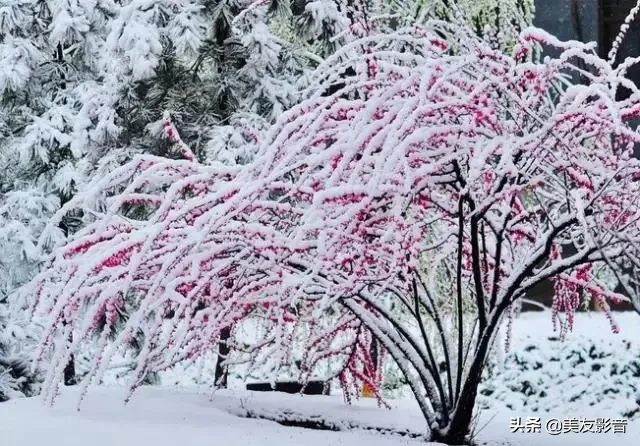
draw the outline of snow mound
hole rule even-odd
[[[341,396],[290,395],[276,392],[224,391],[217,391],[211,402],[213,406],[240,417],[272,420],[282,424],[295,426],[308,425],[318,429],[338,431],[367,431],[378,434],[427,440],[428,428],[416,405],[406,400],[389,402],[394,404],[391,410],[378,407],[374,399],[361,399],[350,405],[345,404]]]
[[[418,415],[408,417],[405,411],[390,412],[361,401],[351,408],[345,408],[340,398],[274,394],[257,394],[250,392],[217,392],[212,399],[198,391],[149,386],[141,388],[128,405],[123,406],[125,388],[92,388],[81,407],[81,411],[77,412],[78,390],[66,389],[52,408],[44,406],[39,398],[16,399],[0,404],[1,446],[34,446],[42,444],[49,446],[138,446],[142,445],[169,446],[184,444],[191,446],[209,446],[221,440],[225,446],[344,446],[364,444],[368,446],[439,445],[403,436],[380,435],[379,431],[367,432],[366,426],[385,425],[397,429],[415,427],[419,419]],[[294,411],[305,416],[314,413],[318,419],[325,419],[342,427],[352,426],[356,430],[348,431],[315,430],[285,426],[269,420],[244,418],[248,409],[264,418],[277,412],[281,415]]]

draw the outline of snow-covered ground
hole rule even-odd
[[[620,328],[620,333],[613,333],[608,320],[602,312],[576,313],[573,330],[567,334],[565,342],[570,342],[579,338],[599,340],[609,339],[620,340],[630,340],[635,346],[636,352],[640,345],[640,316],[634,312],[613,312],[613,319]],[[558,334],[553,332],[553,327],[551,312],[528,312],[520,314],[513,322],[513,336],[512,349],[516,350],[523,347],[528,343],[532,341],[540,342],[550,337],[558,337]]]
[[[121,389],[115,388],[92,389],[81,409],[77,412],[77,392],[65,392],[53,408],[44,407],[38,399],[16,399],[0,405],[0,445],[5,446],[140,446],[213,445],[236,446],[328,446],[349,445],[394,446],[426,443],[408,438],[374,434],[361,430],[341,432],[290,427],[266,420],[241,418],[227,411],[240,412],[248,403],[251,407],[260,406],[252,398],[266,395],[252,395],[248,392],[220,392],[211,400],[207,395],[193,391],[172,389],[165,387],[144,387],[125,408],[122,404],[123,394]],[[388,413],[374,407],[345,409],[340,399],[331,397],[303,398],[306,403],[324,398],[331,401],[318,404],[318,413],[325,414],[335,409],[347,419],[350,413],[359,422],[368,420],[373,424],[389,417]],[[300,407],[302,399],[299,395],[278,394],[276,398],[283,409]],[[264,403],[264,411],[273,411],[274,395],[268,395]]]
[[[347,407],[340,396],[307,396],[252,392],[235,389],[217,392],[211,397],[207,388],[164,386],[142,388],[127,406],[123,406],[124,392],[121,387],[104,387],[91,389],[79,413],[77,409],[78,394],[76,389],[64,391],[55,407],[45,407],[38,398],[12,400],[0,405],[0,446],[134,446],[173,446],[180,444],[191,446],[219,444],[226,446],[306,446],[349,445],[393,446],[426,444],[421,437],[427,430],[414,402],[407,399],[390,401],[392,410],[378,408],[374,400],[361,400]],[[619,418],[613,405],[592,405],[578,401],[571,404],[557,406],[551,411],[534,410],[521,405],[512,409],[506,408],[505,401],[496,399],[489,407],[481,410],[479,416],[477,441],[488,446],[557,446],[566,445],[601,446],[609,443],[618,446],[636,446],[640,437],[640,420],[630,420],[625,434],[603,433],[571,433],[552,435],[545,432],[545,423],[550,419]],[[511,349],[517,353],[534,345],[545,355],[589,342],[599,345],[624,345],[623,349],[613,349],[624,361],[627,355],[637,355],[640,342],[640,317],[632,312],[615,316],[621,328],[621,334],[611,334],[603,314],[579,314],[575,330],[564,343],[555,342],[549,314],[532,313],[515,320]],[[540,433],[510,433],[511,417],[526,418],[539,416],[542,428]],[[574,373],[577,368],[565,363],[543,364],[542,369],[555,376]],[[547,379],[547,394],[565,396],[564,389],[575,385]],[[328,430],[315,430],[291,426],[301,419],[314,421]],[[606,375],[598,374],[598,380],[606,379]],[[189,377],[184,384],[193,382]]]
[[[65,392],[53,408],[43,406],[39,399],[16,399],[0,405],[0,445],[5,446],[134,446],[169,446],[182,445],[193,446],[219,444],[226,446],[298,446],[365,445],[370,446],[437,445],[408,435],[395,434],[390,431],[420,434],[423,423],[415,407],[407,401],[398,402],[390,411],[376,407],[372,400],[361,400],[351,407],[345,407],[340,398],[334,397],[255,393],[243,391],[221,391],[211,400],[208,395],[191,390],[162,387],[144,387],[128,406],[122,406],[123,389],[115,388],[92,389],[80,412],[76,411],[78,395],[75,391]],[[490,445],[555,446],[568,445],[600,446],[608,442],[617,446],[635,446],[640,435],[640,422],[630,423],[626,434],[566,434],[555,436],[544,433],[510,433],[509,424],[514,412],[483,412],[480,421],[479,443]],[[340,431],[310,429],[286,426],[262,418],[276,418],[283,415],[288,419],[295,419],[295,414],[311,415]],[[555,414],[561,419],[574,414]],[[256,418],[243,418],[248,414]]]

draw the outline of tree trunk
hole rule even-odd
[[[69,361],[65,366],[63,373],[63,377],[64,385],[67,386],[75,385],[76,383],[75,356],[71,354]],[[61,219],[61,220],[58,226],[62,231],[66,239],[69,235],[69,225],[66,216]],[[61,206],[67,203],[71,197],[61,193],[59,195]],[[71,344],[73,340],[73,336],[70,332],[68,341]],[[62,58],[62,48],[60,44],[58,44],[58,50],[60,54]],[[62,325],[66,327],[67,323],[63,318]]]
[[[65,366],[63,373],[63,381],[65,386],[75,385],[76,383],[75,357],[72,353],[68,362]],[[68,341],[72,344],[73,337],[70,332]],[[63,319],[62,323],[64,327],[68,323]]]
[[[480,373],[476,376],[469,375],[463,387],[451,421],[443,434],[437,434],[433,440],[450,445],[462,445],[467,443],[467,437],[470,433],[472,419],[478,387],[480,382],[480,377],[484,364],[480,368]]]
[[[230,349],[228,342],[231,335],[231,326],[222,329],[218,348],[218,354],[215,371],[215,384],[217,388],[227,388],[228,369],[223,364],[225,359],[229,353]]]
[[[449,423],[447,427],[440,432],[435,432],[432,441],[441,442],[450,445],[459,445],[466,444],[470,431],[472,420],[478,389],[486,362],[486,358],[490,348],[494,333],[498,326],[499,317],[495,317],[481,335],[480,342],[467,376],[461,390],[460,396],[456,404]]]
[[[371,361],[374,368],[373,373],[375,374],[376,378],[379,378],[377,374],[381,371],[377,370],[379,358],[379,351],[378,342],[377,338],[373,337],[370,347],[370,351]]]
[[[75,366],[74,355],[72,354],[69,361],[66,365],[64,369],[64,385],[67,386],[76,385],[76,375]]]

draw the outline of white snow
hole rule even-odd
[[[603,312],[582,312],[576,314],[574,329],[567,334],[566,342],[572,342],[578,339],[609,340],[626,340],[635,341],[636,347],[640,346],[640,318],[636,312],[612,312],[613,320],[620,326],[620,333],[616,334],[611,331],[608,321]],[[558,337],[558,333],[554,333],[550,312],[527,312],[520,314],[513,324],[513,336],[511,345],[514,350],[526,346],[526,344],[536,340],[540,342],[545,340],[549,337]]]
[[[400,401],[390,410],[377,408],[372,400],[361,400],[351,407],[345,406],[341,399],[333,396],[306,396],[240,391],[219,391],[211,398],[206,394],[192,390],[162,387],[143,387],[128,406],[123,406],[123,390],[116,387],[92,388],[80,412],[76,412],[77,390],[64,392],[55,406],[51,408],[43,405],[39,398],[16,399],[0,405],[1,446],[37,446],[43,444],[50,446],[140,446],[144,445],[165,446],[180,444],[194,446],[222,443],[226,446],[302,446],[363,445],[372,446],[437,445],[408,437],[367,431],[371,427],[385,427],[399,431],[419,431],[423,423],[415,406],[408,401]],[[635,446],[640,430],[640,422],[630,422],[626,434],[565,434],[554,436],[544,433],[509,433],[510,416],[535,416],[530,413],[517,414],[507,411],[486,411],[480,418],[479,442],[488,446],[507,445],[538,446],[566,445],[601,446],[605,441],[620,446]],[[259,417],[296,413],[307,415],[315,413],[316,418],[335,422],[343,431],[316,430],[284,426],[269,420],[241,418],[233,414],[246,414],[248,411]],[[562,414],[553,414],[561,419],[570,416],[582,417],[590,414]],[[551,416],[541,416],[543,423]],[[604,417],[608,414],[593,414]]]
[[[230,394],[216,394],[212,402],[208,396],[192,391],[146,387],[141,390],[127,407],[122,406],[123,394],[120,388],[109,388],[92,389],[81,411],[76,412],[77,392],[67,392],[61,395],[59,402],[53,408],[45,407],[38,398],[13,400],[0,405],[1,445],[6,446],[35,446],[43,444],[50,446],[141,446],[145,445],[162,446],[186,445],[191,446],[222,444],[226,446],[267,446],[271,445],[320,446],[344,445],[393,446],[426,444],[417,440],[385,436],[363,432],[342,432],[324,431],[282,426],[272,421],[240,418],[224,411],[221,407],[234,407],[238,409],[253,398],[248,391],[242,396]],[[357,418],[365,418],[368,412],[375,421],[382,413],[377,409],[361,411],[342,409],[342,402],[337,398],[325,397],[335,404],[319,404],[321,413],[338,407],[341,412],[357,414]],[[293,405],[297,407],[302,397],[291,395],[279,394],[276,398]],[[321,397],[311,398],[318,401]]]

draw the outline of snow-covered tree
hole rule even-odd
[[[342,358],[353,378],[374,381],[361,366],[367,362],[370,335],[378,339],[405,375],[435,440],[460,445],[468,431],[480,376],[500,322],[514,303],[539,282],[551,278],[556,284],[554,318],[563,330],[570,329],[582,295],[589,294],[607,313],[607,300],[620,298],[597,279],[597,268],[638,253],[640,164],[630,155],[640,136],[625,123],[640,112],[640,92],[624,75],[624,66],[615,69],[594,55],[592,44],[564,43],[535,28],[522,34],[512,56],[507,56],[465,27],[437,21],[386,35],[371,35],[342,48],[310,76],[305,100],[284,114],[259,142],[256,160],[243,166],[201,165],[183,144],[183,161],[143,155],[93,183],[91,188],[69,201],[51,222],[43,237],[71,210],[80,210],[94,219],[51,257],[49,266],[23,291],[34,296],[34,310],[49,317],[39,356],[49,364],[45,396],[52,402],[69,357],[97,334],[98,348],[84,384],[100,379],[113,357],[129,349],[132,339],[142,339],[130,388],[135,389],[148,373],[213,350],[222,330],[260,312],[267,334],[253,346],[252,356],[277,365],[284,362],[295,330],[312,326],[304,339],[305,363],[301,368],[310,370],[324,357]],[[312,327],[313,317],[330,310],[336,315],[333,327]],[[559,56],[538,62],[534,56],[540,45],[556,47]],[[559,80],[579,69],[586,84],[568,86]],[[633,91],[628,99],[616,102],[615,93],[621,84]],[[399,319],[393,307],[402,307],[410,322]],[[468,328],[463,313],[471,310],[475,320]],[[340,76],[347,67],[353,67],[355,76]]]
[[[355,1],[351,2],[355,11],[351,16],[354,22],[351,26],[360,31],[360,35],[370,33],[382,32],[423,23],[427,20],[436,19],[460,24],[465,23],[471,27],[477,35],[487,40],[492,46],[506,50],[511,50],[520,31],[532,25],[534,10],[534,0],[383,0],[381,1]]]
[[[480,36],[487,38],[490,43],[502,49],[512,48],[520,31],[526,28],[532,24],[534,12],[534,0],[436,0],[434,7],[434,13],[447,20],[454,20],[457,14],[471,25],[475,32]]]

